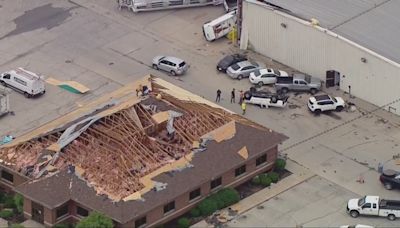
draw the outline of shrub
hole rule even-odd
[[[16,207],[15,203],[14,198],[13,196],[8,195],[4,197],[4,207],[7,208],[14,208]]]
[[[273,183],[277,183],[279,179],[279,174],[275,172],[270,172],[268,175]]]
[[[24,199],[22,195],[18,194],[17,193],[14,197],[14,203],[18,213],[22,213],[23,211],[23,207]]]
[[[256,185],[260,185],[260,178],[258,175],[254,177],[251,182],[252,182],[252,184]]]
[[[207,198],[205,199],[199,203],[198,208],[202,216],[206,216],[210,215],[218,209],[216,201],[213,200],[209,198]]]
[[[226,207],[238,202],[240,199],[239,193],[234,189],[230,188],[228,188],[220,190],[217,194],[222,202],[223,202],[224,206],[225,207]]]
[[[57,224],[52,227],[54,228],[69,228],[69,225],[68,224],[64,224],[60,223],[61,224]]]
[[[87,217],[81,220],[76,226],[76,228],[88,228],[86,227],[95,228],[113,228],[113,223],[111,219],[102,214],[97,212],[93,212]]]
[[[190,212],[191,216],[194,217],[199,217],[201,214],[200,210],[197,208],[193,208]]]
[[[190,220],[188,218],[184,217],[182,219],[181,217],[178,221],[178,227],[181,228],[188,228],[190,225]]]
[[[2,218],[6,219],[11,217],[15,214],[14,213],[12,210],[8,209],[2,209],[4,210],[0,211],[0,218]]]
[[[275,163],[275,166],[277,170],[282,170],[284,169],[286,165],[286,161],[283,159],[277,159]]]
[[[270,185],[272,181],[270,177],[266,174],[261,174],[260,177],[260,184],[265,187],[271,186]]]
[[[21,224],[13,224],[9,227],[12,228],[26,228]]]

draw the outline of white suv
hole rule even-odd
[[[308,104],[308,108],[313,112],[318,113],[325,111],[335,110],[340,112],[341,111],[342,111],[345,106],[345,104],[344,100],[340,97],[332,97],[328,95],[316,95],[318,96],[313,96],[309,98]]]

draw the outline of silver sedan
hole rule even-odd
[[[241,80],[242,78],[249,77],[250,73],[254,72],[262,68],[259,64],[250,62],[251,61],[243,61],[234,64],[227,69],[227,74],[231,77],[235,79]]]

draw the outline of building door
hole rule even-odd
[[[341,85],[340,84],[340,73],[338,71],[332,70],[330,70],[326,72],[326,88],[337,86]]]
[[[33,220],[43,224],[44,222],[44,210],[43,206],[38,204],[34,202],[32,202],[32,218]]]

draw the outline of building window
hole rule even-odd
[[[89,215],[89,211],[79,206],[77,206],[77,213],[79,216],[86,217]]]
[[[201,191],[199,187],[198,189],[191,191],[189,196],[189,200],[192,200],[197,198],[201,195]]]
[[[146,225],[147,221],[146,216],[142,217],[136,220],[135,223],[135,228],[145,227],[144,226]]]
[[[65,216],[66,215],[68,215],[69,211],[69,205],[67,204],[68,205],[64,205],[64,206],[57,209],[56,212],[56,218],[58,219]]]
[[[175,210],[175,202],[173,201],[169,203],[164,206],[164,214],[168,213],[174,210]]]
[[[256,159],[256,166],[258,166],[262,164],[266,163],[267,159],[267,155],[265,154],[261,156]]]
[[[13,176],[14,175],[4,170],[2,170],[1,173],[1,178],[9,182],[13,183],[14,179]]]
[[[219,178],[212,180],[210,184],[211,190],[216,188],[220,186],[221,186],[222,182],[222,177],[219,177]]]
[[[237,177],[245,173],[246,171],[246,165],[244,165],[240,167],[235,170],[235,177]]]

